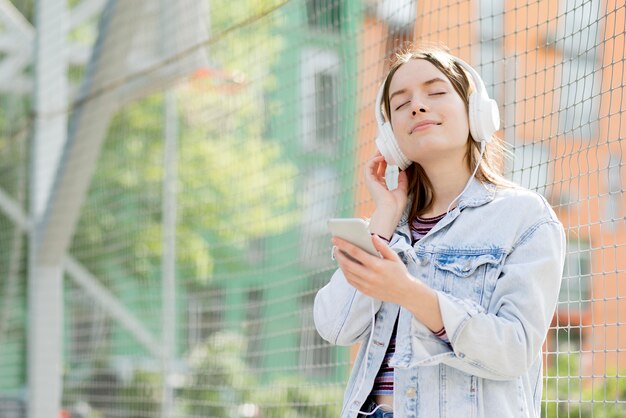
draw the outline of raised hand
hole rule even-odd
[[[390,237],[399,221],[407,203],[408,187],[408,180],[405,171],[400,171],[398,178],[398,187],[390,191],[386,184],[385,175],[387,164],[380,152],[376,152],[368,161],[365,168],[365,180],[367,188],[375,203],[376,208],[371,218],[370,225],[370,231],[389,238]]]

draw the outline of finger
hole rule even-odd
[[[350,255],[346,252],[342,250],[338,250],[336,255],[338,254],[342,256],[348,260],[349,262],[354,263],[361,265],[362,263]]]
[[[383,160],[384,161],[380,162],[377,168],[377,176],[380,178],[384,178],[385,176],[387,163]]]
[[[365,174],[366,180],[371,181],[378,183],[382,185],[386,185],[385,180],[386,163],[382,157],[380,157],[380,161],[372,161],[372,165],[368,165],[367,169],[365,170]]]
[[[364,280],[363,277],[368,274],[368,269],[366,268],[360,263],[352,258],[347,254],[342,251],[337,251],[336,259],[344,275],[349,283],[356,287],[361,287]]]
[[[382,260],[379,256],[370,254],[369,252],[363,250],[347,241],[342,240],[343,242],[338,245],[339,251],[335,254],[343,253],[344,257],[353,262],[346,266],[352,272],[366,279],[370,276],[372,272],[378,271],[380,267],[380,263]],[[354,264],[358,265],[359,269],[355,268]]]
[[[385,162],[385,160],[383,156],[381,155],[375,155],[368,160],[367,165],[370,166],[374,166],[377,164],[379,164]]]
[[[398,260],[399,258],[396,252],[392,250],[386,242],[377,235],[374,234],[372,237],[372,241],[375,247],[379,252],[384,259],[393,260]]]
[[[381,178],[381,166],[382,168],[382,172],[384,177],[384,167],[385,163],[383,157],[376,157],[370,161],[366,168],[365,172],[366,176],[377,178]]]
[[[369,254],[355,245],[346,240],[337,237],[333,237],[333,244],[336,245],[339,250],[342,251],[347,255],[354,259],[354,261],[358,262],[362,264],[365,260],[365,259]]]
[[[382,157],[382,153],[377,149],[375,153],[371,155],[370,160],[375,158],[378,157]]]

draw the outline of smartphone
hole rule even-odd
[[[332,235],[343,239],[355,245],[373,255],[379,256],[379,253],[373,245],[371,234],[368,229],[368,224],[363,219],[357,218],[334,218],[328,220],[328,226]]]

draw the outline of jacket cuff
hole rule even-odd
[[[398,364],[394,367],[407,368],[422,366],[435,365],[441,363],[452,365],[463,370],[462,364],[454,351],[454,342],[469,320],[474,316],[484,312],[483,308],[466,300],[460,299],[437,290],[438,299],[445,329],[450,343],[445,342],[437,337],[417,319],[412,318],[411,325],[411,353],[410,360],[403,364]],[[463,358],[462,353],[458,357]]]
[[[484,308],[479,305],[464,299],[457,298],[441,291],[437,291],[440,310],[446,332],[452,347],[459,335],[467,323],[472,317],[485,312]]]
[[[403,232],[405,231],[400,231],[396,230],[392,236],[388,245],[392,249],[399,254],[405,252],[409,250],[413,250],[410,237]]]

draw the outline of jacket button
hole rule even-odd
[[[465,354],[463,353],[459,353],[458,356],[460,358],[465,358]]]
[[[416,394],[416,389],[412,387],[406,390],[406,396],[409,397],[414,397]]]
[[[428,265],[429,261],[428,258],[425,257],[420,259],[420,264],[421,266],[425,266]]]

